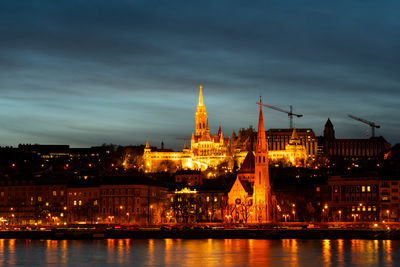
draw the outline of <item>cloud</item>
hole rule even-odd
[[[211,128],[217,128],[221,122],[225,133],[257,123],[257,108],[255,104],[261,94],[265,103],[285,108],[292,104],[304,117],[296,121],[296,125],[314,129],[319,133],[328,117],[334,118],[343,137],[356,136],[350,125],[343,122],[349,112],[383,124],[379,132],[393,142],[399,142],[400,128],[395,125],[399,95],[400,42],[398,13],[399,3],[395,1],[379,3],[373,1],[355,2],[342,1],[330,2],[300,1],[289,4],[279,1],[217,1],[213,2],[163,1],[24,1],[4,2],[0,4],[0,83],[2,123],[4,130],[0,134],[5,145],[14,145],[24,139],[34,142],[52,140],[75,145],[91,145],[95,142],[142,143],[149,137],[154,144],[162,139],[178,149],[181,143],[174,138],[190,135],[194,128],[194,115],[199,83],[203,84]],[[287,127],[286,115],[267,110],[267,128]],[[22,136],[18,139],[13,137],[13,132]],[[13,120],[22,122],[17,128]],[[38,122],[25,124],[26,120]]]

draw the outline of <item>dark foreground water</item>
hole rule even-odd
[[[279,240],[249,240],[233,239],[217,240],[207,239],[203,240],[157,239],[142,240],[126,239],[110,239],[106,240],[0,240],[0,266],[50,266],[144,266],[199,266],[203,267],[212,266],[348,266],[352,265],[369,266],[395,266],[400,264],[400,241],[380,240],[297,240],[293,239]]]

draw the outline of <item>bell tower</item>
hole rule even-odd
[[[196,128],[196,133],[195,131],[196,136],[201,136],[205,134],[207,130],[207,126],[208,122],[207,116],[206,109],[203,103],[202,86],[203,85],[200,85],[199,100],[197,107],[197,109],[195,114]]]
[[[254,192],[253,203],[255,210],[256,219],[260,222],[268,222],[272,220],[271,213],[272,209],[271,194],[271,189],[269,179],[268,153],[268,149],[266,139],[262,109],[262,102],[260,98],[260,106],[258,127],[257,140],[255,151],[255,165],[254,188]]]

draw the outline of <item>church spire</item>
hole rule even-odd
[[[199,106],[203,106],[204,105],[203,102],[202,87],[202,85],[200,85],[199,100],[198,106],[199,104]]]
[[[262,102],[260,98],[260,107],[259,118],[258,127],[257,138],[257,142],[256,151],[262,152],[266,152],[267,150],[266,140],[264,124],[263,118],[262,107]]]

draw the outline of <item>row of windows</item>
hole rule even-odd
[[[72,196],[81,196],[85,197],[87,196],[92,197],[92,196],[93,195],[93,197],[96,197],[98,196],[98,193],[97,192],[93,192],[94,193],[92,194],[92,192],[87,192],[89,193],[85,192],[69,192],[69,194],[67,195]]]
[[[376,211],[376,206],[352,206],[352,211]]]
[[[205,197],[206,202],[215,201],[213,202],[218,202],[218,197],[216,196],[212,197],[208,196]],[[181,197],[177,197],[177,201],[180,202],[184,201],[183,200],[183,198]],[[202,197],[197,197],[197,199],[198,201],[202,201]],[[171,197],[170,200],[172,202],[174,202],[174,197]],[[221,201],[223,201],[223,197],[221,197]]]
[[[102,194],[105,195],[128,195],[126,194],[130,195],[134,194],[138,196],[140,195],[140,189],[111,189],[109,190],[102,190]]]
[[[119,213],[121,212],[121,209],[117,208],[103,208],[103,213],[106,213],[108,211],[110,214]],[[138,215],[140,212],[140,208],[135,208],[137,209],[133,208],[128,208],[127,211],[129,213],[126,213],[127,217],[128,215],[130,216],[133,215],[132,216],[136,215],[134,214],[135,212],[135,210]],[[142,212],[146,212],[147,208],[143,208],[142,211]],[[133,214],[128,214],[132,212]]]

